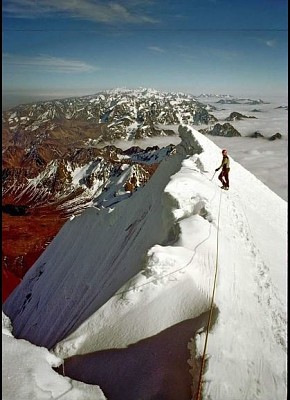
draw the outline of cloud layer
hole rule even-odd
[[[73,72],[77,73],[82,72],[88,72],[99,69],[82,61],[49,56],[43,54],[38,56],[32,57],[14,55],[8,54],[3,54],[3,63],[7,65],[15,65],[23,67],[36,68],[47,71],[65,73],[69,73]]]

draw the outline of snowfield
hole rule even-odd
[[[287,202],[283,200],[231,157],[230,191],[222,191],[214,169],[220,165],[221,149],[203,135],[188,126],[179,125],[181,141],[176,147],[176,152],[165,159],[145,187],[139,189],[130,197],[113,205],[88,208],[80,215],[68,221],[3,305],[2,323],[4,400],[25,399],[115,399],[119,397],[106,397],[106,390],[96,375],[102,364],[97,358],[101,351],[112,349],[126,349],[131,345],[159,334],[165,330],[190,319],[197,319],[203,314],[208,316],[213,294],[214,318],[207,340],[205,369],[202,378],[202,400],[284,400],[287,396],[286,299],[287,283]],[[57,374],[52,368],[63,364],[64,371],[69,371],[69,362],[63,361],[66,357],[95,353],[88,365],[94,380],[90,385]],[[196,393],[197,359],[204,351],[207,324],[203,322],[201,329],[193,330],[188,343],[187,373],[192,375],[192,393]],[[145,395],[136,389],[142,380],[142,370],[137,368],[123,398],[135,400],[132,394]],[[120,380],[130,366],[118,364]],[[119,381],[112,378],[112,385],[117,386]],[[84,355],[82,366],[87,362]]]

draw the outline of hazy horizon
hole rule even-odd
[[[287,96],[288,78],[288,41],[287,0],[248,1],[210,0],[182,0],[178,2],[133,0],[120,0],[114,3],[101,0],[79,0],[72,2],[65,0],[44,0],[37,2],[14,0],[4,0],[2,7],[3,24],[2,77],[2,107],[6,109],[21,104],[57,98],[72,97],[93,94],[102,90],[118,87],[136,88],[140,87],[153,88],[157,90],[189,93],[196,95],[206,92],[215,93],[227,93],[235,96],[242,93],[252,96],[266,97],[274,94]]]

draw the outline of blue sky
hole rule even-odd
[[[256,96],[261,97],[271,95],[287,94],[288,80],[288,0],[118,0],[114,1],[88,0],[4,0],[2,4],[3,35],[2,40],[2,92],[3,106],[43,99],[91,94],[104,89],[119,87],[135,88],[140,87],[149,87],[164,91],[180,91],[197,95],[204,92]]]

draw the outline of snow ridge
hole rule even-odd
[[[105,302],[124,284],[141,269],[140,264],[148,249],[154,244],[175,241],[177,228],[172,216],[171,208],[165,204],[170,200],[167,194],[163,195],[164,188],[171,175],[177,171],[183,158],[194,151],[194,144],[187,139],[189,149],[186,144],[178,145],[176,154],[165,159],[146,186],[131,198],[118,203],[112,208],[99,209],[89,208],[79,217],[67,222],[56,237],[26,275],[23,281],[4,304],[4,309],[13,321],[15,336],[25,338],[33,343],[50,348],[68,334],[74,330]],[[148,236],[147,232],[148,226],[159,227]],[[83,236],[79,234],[80,226],[86,231],[86,243]],[[41,313],[37,310],[42,303]]]
[[[4,311],[11,319],[15,336],[25,338],[36,344],[49,347],[58,357],[65,358],[75,354],[83,354],[111,348],[122,348],[158,333],[177,323],[200,315],[208,310],[211,298],[216,261],[218,265],[217,288],[214,301],[216,318],[209,334],[206,368],[203,378],[203,396],[208,399],[223,400],[244,399],[259,400],[286,399],[286,271],[287,247],[285,242],[287,203],[231,158],[230,192],[221,191],[213,177],[213,172],[220,161],[221,150],[203,135],[185,125],[180,125],[179,132],[182,141],[176,148],[176,153],[166,157],[146,186],[126,199],[106,208],[89,208],[66,224],[25,277],[23,281],[4,304]],[[190,352],[189,366],[194,366],[195,360],[203,351],[205,330],[198,333],[189,344]],[[219,249],[217,257],[217,234],[219,234]],[[218,213],[221,223],[217,226]]]

